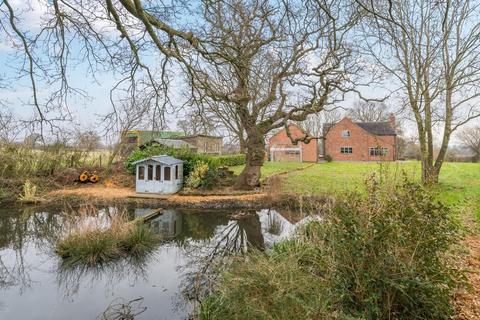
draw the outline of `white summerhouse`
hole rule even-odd
[[[160,155],[144,159],[139,160],[133,163],[136,167],[136,192],[143,193],[150,193],[171,194],[175,193],[181,189],[183,185],[183,161],[167,155]]]

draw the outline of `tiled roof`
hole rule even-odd
[[[368,132],[374,135],[383,136],[387,136],[396,135],[396,133],[395,129],[391,126],[390,122],[353,122],[357,125]],[[336,123],[327,123],[325,125],[324,123],[323,133],[324,138],[328,132]]]
[[[389,122],[355,122],[355,124],[359,126],[368,132],[375,135],[381,136],[396,135],[396,132]]]

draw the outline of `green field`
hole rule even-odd
[[[357,189],[361,191],[365,179],[375,171],[377,175],[382,171],[386,172],[396,180],[403,179],[403,171],[411,180],[420,181],[421,171],[420,173],[421,164],[417,161],[406,161],[404,162],[377,163],[371,162],[337,162],[313,164],[293,162],[266,162],[262,170],[262,179],[277,173],[292,171],[283,176],[282,192],[309,195],[319,195],[327,193],[337,194]],[[444,163],[441,173],[439,185],[434,188],[439,194],[440,199],[449,204],[458,206],[463,209],[468,208],[468,211],[476,216],[476,220],[480,222],[480,163],[450,163]],[[234,167],[234,172],[239,173],[243,167]],[[293,170],[306,167],[306,169],[298,171]]]

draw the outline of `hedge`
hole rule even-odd
[[[152,145],[142,149],[136,149],[129,155],[124,164],[127,171],[133,174],[135,173],[135,167],[134,162],[149,157],[159,155],[168,155],[185,161],[183,171],[185,176],[188,176],[196,162],[202,161],[208,164],[210,168],[217,168],[223,166],[233,166],[245,164],[245,155],[241,154],[231,155],[214,156],[210,155],[193,153],[188,149],[185,148],[177,149],[169,147],[156,145]]]

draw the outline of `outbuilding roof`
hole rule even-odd
[[[185,161],[166,155],[157,155],[159,156],[154,156],[147,158],[138,160],[132,163],[134,165],[150,160],[161,163],[167,165],[173,165],[182,163]]]
[[[175,148],[182,148],[195,149],[197,148],[193,145],[185,141],[177,139],[166,139],[156,138],[158,139],[153,139],[150,143],[154,142],[159,144]]]

